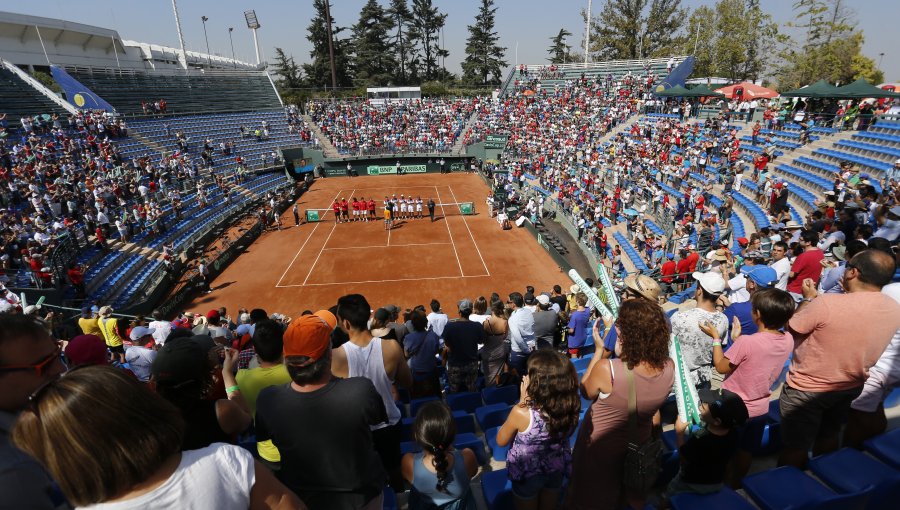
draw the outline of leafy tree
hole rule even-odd
[[[681,0],[606,0],[599,16],[591,20],[591,54],[602,60],[635,59],[673,55],[684,43],[685,36],[682,31],[687,15],[687,10],[681,7]]]
[[[447,15],[439,12],[438,8],[433,5],[432,0],[412,0],[412,29],[409,33],[409,37],[413,41],[416,52],[413,62],[417,69],[417,73],[420,78],[426,80],[432,80],[444,75],[438,67],[437,58],[448,55],[440,46],[439,34],[445,23]]]
[[[368,0],[361,10],[359,22],[353,27],[354,67],[356,80],[361,84],[386,85],[391,81],[396,65],[390,50],[388,35],[391,25],[391,20],[385,11],[376,0]]]
[[[551,57],[547,59],[553,64],[562,64],[571,62],[571,46],[566,43],[566,38],[573,34],[562,28],[561,28],[557,35],[550,38],[552,44],[548,50]]]
[[[643,35],[642,56],[654,58],[670,56],[677,53],[677,49],[683,45],[687,35],[682,31],[687,14],[687,9],[680,6],[680,0],[651,0],[650,8],[644,23],[645,31]]]
[[[275,51],[275,61],[273,65],[273,69],[276,77],[275,82],[276,87],[283,100],[288,103],[300,104],[299,97],[301,96],[299,91],[304,85],[300,66],[296,63],[294,58],[285,54],[282,48],[276,46]]]
[[[310,62],[302,66],[308,78],[310,85],[320,87],[330,87],[332,83],[331,76],[331,67],[328,42],[326,2],[331,0],[313,0],[313,7],[316,13],[308,26],[307,38],[313,46],[310,52]],[[348,87],[352,85],[352,69],[349,56],[352,49],[349,39],[339,39],[338,35],[346,28],[336,26],[332,16],[332,39],[334,59],[338,87]]]
[[[494,5],[494,0],[482,0],[480,8],[473,25],[468,25],[469,35],[465,50],[467,56],[461,64],[463,72],[462,80],[466,83],[488,85],[488,76],[492,76],[490,83],[496,84],[500,82],[502,73],[507,64],[504,58],[506,48],[498,45],[499,37],[495,29],[495,14],[497,9]]]
[[[391,28],[395,31],[390,40],[392,49],[398,68],[396,69],[395,82],[401,85],[409,84],[410,80],[408,79],[411,70],[410,60],[414,53],[409,33],[413,18],[408,6],[406,0],[391,0],[391,4],[387,12],[391,22]]]

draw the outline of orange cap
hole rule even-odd
[[[317,315],[305,315],[291,322],[283,336],[283,352],[285,356],[304,356],[314,360],[320,359],[330,347],[330,334],[334,328],[326,322],[326,319]]]

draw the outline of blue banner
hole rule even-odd
[[[656,85],[655,92],[661,92],[665,90],[679,85],[684,87],[686,79],[692,74],[695,61],[695,57],[689,56],[671,71],[670,73],[663,81]]]
[[[68,101],[77,108],[82,109],[105,110],[113,113],[115,110],[111,105],[70,75],[63,69],[57,66],[51,66],[51,74],[53,78],[62,88]]]

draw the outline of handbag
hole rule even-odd
[[[637,444],[637,422],[636,393],[633,372],[625,366],[629,390],[628,400],[629,420],[629,440],[627,447],[623,472],[623,483],[627,488],[641,492],[646,492],[654,485],[661,470],[661,459],[663,446],[661,440],[652,437],[641,444]]]

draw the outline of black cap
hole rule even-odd
[[[728,390],[723,389],[719,391],[715,390],[699,390],[698,394],[700,401],[709,405],[711,415],[720,421],[722,425],[727,428],[733,428],[744,424],[749,418],[748,410],[742,398],[735,393]]]

